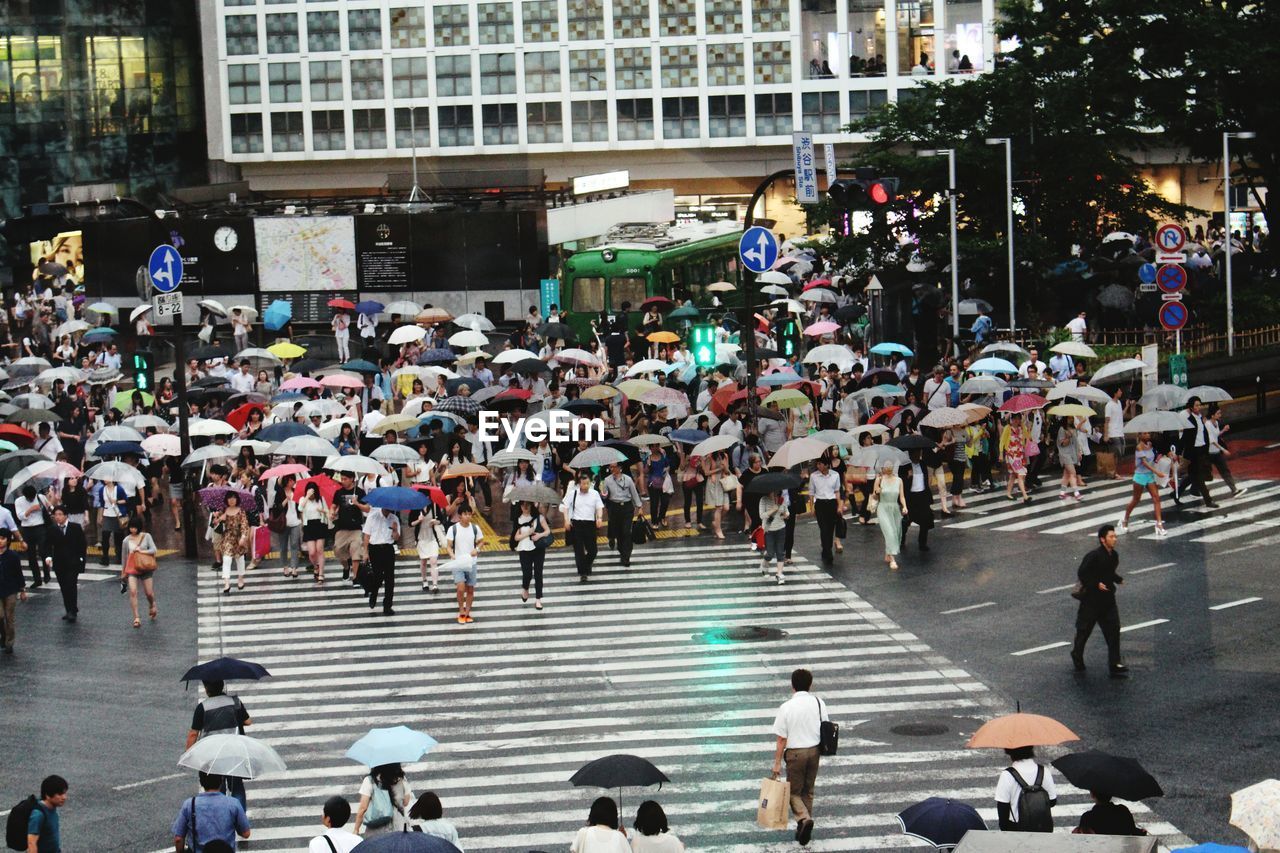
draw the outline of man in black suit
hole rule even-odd
[[[1206,507],[1215,509],[1218,505],[1212,500],[1206,480],[1210,470],[1210,461],[1209,457],[1210,445],[1207,428],[1202,413],[1202,403],[1198,397],[1193,396],[1187,401],[1186,410],[1187,420],[1191,425],[1181,433],[1182,452],[1189,462],[1189,476],[1192,484],[1188,490],[1200,495]]]
[[[86,559],[86,542],[82,528],[77,524],[69,522],[66,510],[60,505],[53,510],[54,525],[46,533],[44,549],[46,571],[51,565],[60,587],[65,611],[62,620],[75,623],[78,613],[78,576],[84,571]]]
[[[1086,555],[1078,570],[1078,579],[1082,587],[1076,625],[1076,634],[1071,657],[1076,670],[1082,672],[1085,668],[1083,653],[1086,644],[1096,624],[1100,626],[1108,648],[1109,669],[1112,676],[1119,677],[1127,674],[1128,668],[1120,658],[1120,619],[1115,597],[1116,587],[1124,581],[1116,572],[1119,559],[1115,546],[1117,538],[1114,526],[1108,523],[1098,530],[1099,547]]]

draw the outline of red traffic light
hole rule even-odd
[[[867,194],[871,201],[878,205],[883,205],[888,203],[891,199],[891,195],[883,183],[877,181],[871,183],[867,188]]]

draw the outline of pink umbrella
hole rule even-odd
[[[309,377],[301,376],[297,376],[282,383],[280,387],[280,391],[286,391],[310,389],[319,389],[323,387],[321,383]]]
[[[261,474],[259,478],[260,481],[292,475],[310,475],[310,470],[305,465],[294,463],[286,463],[268,469]]]
[[[338,388],[357,389],[363,386],[362,380],[354,377],[342,374],[335,374],[323,378],[318,382],[322,386],[333,388]]]
[[[180,437],[175,434],[156,434],[145,438],[141,443],[142,447],[152,459],[169,456],[181,456]]]
[[[830,279],[824,278],[818,278],[806,282],[803,288],[804,292],[816,287],[831,287],[832,283]]]
[[[1020,413],[1041,408],[1047,405],[1048,401],[1043,397],[1033,394],[1019,394],[1008,399],[999,407],[999,411],[1009,413]]]
[[[804,334],[808,336],[818,337],[836,332],[840,328],[839,324],[829,321],[821,321],[811,325],[804,330]]]

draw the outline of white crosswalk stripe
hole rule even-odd
[[[263,568],[251,574],[246,590],[224,597],[217,574],[202,570],[199,582],[199,647],[202,660],[226,654],[256,660],[272,670],[272,679],[234,686],[255,720],[250,733],[279,749],[290,769],[248,783],[254,850],[298,849],[317,831],[320,803],[339,793],[354,801],[362,770],[342,755],[370,727],[403,724],[429,732],[441,742],[430,755],[406,768],[414,792],[437,791],[470,852],[565,848],[599,790],[573,788],[566,780],[579,766],[602,755],[623,752],[647,756],[673,780],[660,791],[623,791],[623,813],[629,825],[640,799],[659,798],[687,847],[708,852],[794,850],[790,834],[755,828],[755,796],[772,759],[771,723],[793,667],[809,666],[818,674],[817,690],[843,728],[840,755],[823,760],[817,792],[818,827],[810,850],[884,850],[919,844],[898,832],[893,814],[930,794],[966,799],[987,811],[1002,756],[964,749],[962,732],[915,738],[890,732],[893,726],[916,721],[989,716],[1004,710],[983,685],[802,558],[781,587],[758,572],[755,559],[743,546],[680,542],[638,548],[628,569],[603,550],[590,584],[578,584],[571,554],[559,549],[547,555],[545,611],[519,601],[519,567],[514,555],[482,555],[473,624],[457,625],[451,587],[434,596],[419,590],[417,560],[398,561],[395,616],[376,615],[333,568],[325,588]],[[787,636],[770,642],[705,643],[696,637],[712,628],[751,626],[781,628]],[[1088,806],[1088,794],[1062,785],[1058,813],[1067,829]],[[1176,830],[1138,805],[1139,818],[1167,843],[1184,841]]]

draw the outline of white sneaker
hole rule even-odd
[[[780,585],[784,585],[785,583],[784,577],[782,575],[778,575],[777,578],[777,584]]]
[[[763,575],[767,576],[770,572],[767,563],[762,562],[759,567]]]
[[[1116,528],[1117,533],[1128,533],[1129,529],[1128,524],[1122,520],[1117,523]]]

